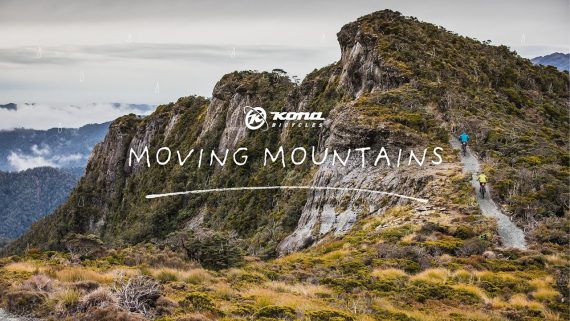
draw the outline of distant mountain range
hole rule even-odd
[[[93,147],[105,138],[110,122],[100,124],[91,124],[76,128],[55,128],[47,130],[22,129],[6,130],[0,130],[0,223],[0,247],[9,239],[17,238],[38,219],[50,213],[66,200],[72,189],[83,174],[86,163]],[[18,108],[16,104],[0,105],[0,108],[14,110]]]
[[[94,145],[102,141],[106,135],[110,122],[99,124],[90,124],[77,128],[55,128],[47,130],[22,129],[6,130],[0,131],[0,170],[5,171],[18,171],[41,166],[59,167],[66,168],[84,168],[88,157]],[[8,108],[4,104],[2,108]]]
[[[13,103],[9,103],[7,104],[0,104],[0,107],[1,109],[14,110],[14,111],[17,110],[17,105]]]
[[[570,71],[570,54],[568,53],[565,54],[556,52],[545,56],[538,56],[530,60],[535,64],[554,66],[561,71]]]
[[[0,223],[0,247],[9,240],[19,236],[30,227],[33,222],[53,211],[68,198],[71,191],[83,174],[87,161],[92,150],[97,143],[102,142],[109,129],[110,122],[95,124],[90,124],[77,128],[53,128],[45,130],[18,128],[7,130],[0,130]],[[13,112],[21,112],[27,109],[34,108],[60,113],[61,109],[45,109],[52,106],[31,103],[21,104],[9,103],[0,105],[0,110],[4,109],[9,111],[8,115]],[[127,104],[111,103],[109,108],[115,108],[125,113],[131,113],[144,114],[155,107],[151,105],[141,104]],[[90,108],[96,113],[103,104],[93,104],[85,106],[68,106],[67,109],[73,110],[85,107]]]

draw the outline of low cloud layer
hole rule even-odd
[[[127,114],[133,113],[139,115],[146,115],[153,111],[155,106],[149,105],[107,103],[103,104],[97,103],[92,104],[78,105],[58,105],[36,104],[18,104],[16,110],[0,108],[0,130],[8,130],[16,128],[42,129],[59,128],[77,128],[90,123],[102,123],[110,121]],[[43,154],[39,154],[36,156],[43,156]]]
[[[83,155],[78,153],[65,155],[52,155],[52,154],[48,145],[41,146],[33,145],[30,149],[30,151],[20,151],[22,150],[12,151],[8,157],[8,161],[13,170],[20,171],[32,168],[48,166],[51,167],[69,167],[74,164],[87,158],[87,155]]]
[[[320,50],[313,48],[300,48],[274,45],[256,46],[207,45],[191,44],[181,44],[126,43],[122,44],[113,44],[86,46],[23,47],[15,48],[0,48],[0,64],[42,64],[69,65],[83,63],[97,63],[137,59],[171,61],[175,60],[211,63],[216,63],[233,61],[238,62],[255,61],[269,56],[278,61],[282,59],[311,59],[319,55]]]
[[[0,90],[1,104],[11,102],[39,102],[48,104],[104,102],[142,102],[152,104],[164,104],[189,95],[210,96],[215,83],[225,74],[238,70],[271,70],[277,67],[302,78],[311,71],[337,61],[340,55],[336,34],[344,24],[377,10],[390,9],[442,26],[459,34],[510,46],[523,56],[529,58],[557,51],[567,52],[569,48],[569,3],[564,0],[556,0],[545,3],[532,0],[472,1],[435,0],[431,1],[409,0],[302,1],[267,1],[257,0],[213,1],[87,0],[83,1],[63,0],[0,0]],[[50,126],[57,125],[58,121],[50,121]],[[29,126],[19,123],[11,126]]]

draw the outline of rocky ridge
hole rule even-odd
[[[520,80],[516,93],[539,92],[537,100],[548,101],[558,113],[568,86],[561,73],[542,69],[502,49],[452,34],[441,28],[389,11],[382,11],[361,18],[344,26],[338,34],[341,51],[341,61],[310,73],[298,87],[285,76],[278,73],[244,71],[227,74],[215,86],[211,100],[192,96],[161,106],[150,116],[141,118],[131,115],[120,118],[111,125],[105,141],[96,147],[88,164],[86,174],[68,201],[53,214],[35,224],[29,233],[13,244],[9,251],[18,251],[28,245],[49,248],[61,246],[60,241],[67,233],[96,233],[112,245],[165,240],[187,229],[212,229],[229,230],[248,241],[248,253],[271,256],[298,250],[314,243],[328,235],[341,236],[362,216],[378,215],[391,206],[411,202],[400,199],[326,191],[292,192],[287,191],[217,195],[202,195],[149,200],[144,198],[145,194],[214,187],[305,184],[335,186],[365,187],[411,195],[428,197],[438,193],[430,187],[440,182],[433,170],[394,169],[387,167],[370,168],[333,166],[263,167],[258,161],[240,168],[229,166],[223,168],[191,169],[167,165],[146,167],[144,163],[128,166],[128,151],[132,148],[139,151],[146,145],[153,151],[163,146],[186,151],[193,147],[221,151],[247,145],[254,157],[266,146],[315,146],[322,153],[326,147],[341,150],[365,146],[392,149],[421,149],[441,144],[447,147],[448,161],[453,159],[447,133],[457,127],[487,127],[485,120],[469,107],[468,93],[459,92],[457,88],[474,88],[500,100],[512,99],[504,91],[504,69],[493,69],[487,58],[496,56],[531,75],[532,80]],[[243,106],[261,105],[269,111],[321,111],[327,119],[322,128],[279,128],[256,132],[246,130],[243,125]],[[464,46],[482,55],[480,60],[460,59],[457,46]],[[529,122],[527,115],[537,116],[533,99],[517,118],[516,123]],[[499,109],[496,113],[510,113],[507,106],[502,111],[497,103],[469,98]],[[550,77],[550,85],[544,85],[542,79]],[[473,148],[484,148],[484,144],[475,143]]]

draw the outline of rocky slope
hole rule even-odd
[[[359,147],[385,148],[392,151],[444,146],[447,163],[455,159],[448,138],[462,128],[471,134],[473,148],[485,160],[497,200],[519,225],[526,227],[530,235],[546,222],[554,222],[554,235],[532,240],[557,246],[565,246],[569,238],[562,228],[567,220],[568,194],[564,184],[568,168],[568,143],[564,136],[568,131],[568,74],[535,65],[504,47],[496,47],[454,34],[442,28],[390,11],[381,11],[363,17],[344,26],[338,34],[341,51],[341,61],[310,73],[298,87],[280,73],[243,71],[227,74],[215,86],[211,100],[192,96],[161,106],[149,117],[125,116],[112,123],[105,140],[94,149],[84,177],[67,202],[51,215],[35,224],[29,232],[12,245],[9,252],[17,252],[28,245],[43,248],[57,248],[65,235],[72,232],[99,234],[106,243],[117,245],[147,241],[173,240],[181,234],[201,230],[223,230],[245,241],[244,248],[248,253],[265,257],[286,253],[311,245],[327,235],[343,235],[359,218],[381,213],[395,205],[420,206],[410,201],[391,197],[373,197],[356,193],[321,191],[266,191],[182,196],[147,200],[147,194],[217,187],[280,185],[318,185],[369,188],[434,199],[441,196],[435,186],[442,182],[431,167],[394,169],[384,166],[363,169],[355,164],[347,166],[274,165],[262,166],[263,148],[283,145],[286,151],[298,146],[314,146],[321,153],[328,147],[342,152]],[[246,166],[198,167],[194,164],[181,167],[173,163],[158,167],[153,156],[162,145],[186,153],[192,148],[222,151],[226,148],[248,147],[251,160]],[[262,106],[268,111],[318,111],[327,118],[322,127],[300,128],[296,127],[251,131],[244,128],[244,106]],[[128,166],[128,150],[140,150],[148,145],[153,165],[148,169],[144,163]]]

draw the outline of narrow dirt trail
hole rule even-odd
[[[484,200],[478,195],[479,185],[477,178],[477,173],[479,172],[480,168],[479,160],[475,157],[470,148],[468,147],[466,156],[460,153],[464,171],[472,176],[471,182],[477,197],[477,200],[480,208],[483,215],[495,218],[497,221],[497,225],[498,233],[501,238],[502,244],[505,247],[509,247],[521,249],[526,249],[527,247],[524,232],[510,220],[508,216],[502,213],[491,197],[489,187]],[[453,148],[456,149],[461,150],[461,143],[455,138],[450,141]]]
[[[0,321],[23,321],[30,320],[32,319],[21,318],[14,316],[8,313],[2,309],[0,309]]]

